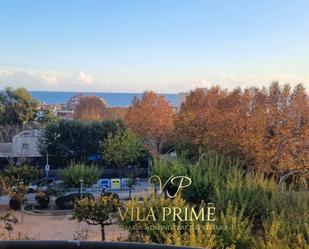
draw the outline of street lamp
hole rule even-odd
[[[45,144],[46,160],[45,170],[46,174],[46,178],[48,178],[49,175],[48,174],[50,169],[49,160],[48,146],[53,143],[56,139],[60,137],[60,134],[53,134],[55,135],[54,137],[54,141],[52,142],[48,142],[50,143]]]
[[[47,179],[49,175],[48,175],[50,167],[49,164],[49,156],[47,148],[45,151],[46,151],[46,164],[45,167],[46,177]]]
[[[21,223],[23,223],[24,217],[24,197],[22,193],[21,204],[20,208],[21,210]],[[20,182],[21,190],[21,194],[24,190],[24,183],[22,179]]]
[[[82,200],[82,194],[83,184],[84,180],[82,178],[80,181],[80,197]]]

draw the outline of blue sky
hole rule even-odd
[[[25,1],[15,0],[0,0],[0,88],[7,86],[19,87],[24,86],[32,90],[105,91],[139,92],[151,89],[160,92],[179,92],[198,87],[205,87],[217,84],[231,88],[237,86],[266,85],[275,80],[285,83],[295,84],[301,82],[309,89],[309,0],[261,0],[257,1],[239,0],[208,0],[139,0],[82,0],[29,0]]]

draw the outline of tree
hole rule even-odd
[[[91,155],[101,155],[102,145],[109,134],[113,134],[118,130],[122,130],[126,127],[124,123],[118,120],[112,121],[106,121],[100,122],[96,121],[90,122],[84,122],[76,120],[61,120],[59,121],[47,124],[43,131],[43,135],[40,144],[40,150],[43,155],[45,155],[47,150],[52,160],[58,159],[58,164],[63,163],[63,161],[69,161],[72,159],[79,161],[86,161]]]
[[[80,163],[81,164],[73,164],[68,167],[64,169],[61,169],[59,173],[59,177],[63,180],[67,187],[79,188],[80,187],[80,183],[81,179],[83,181],[83,185],[85,188],[89,187],[95,183],[97,182],[100,177],[102,172],[100,168],[98,166],[94,165],[88,166],[84,164]]]
[[[139,157],[142,151],[142,147],[139,138],[128,129],[123,131],[119,130],[114,134],[109,134],[108,138],[105,141],[103,147],[103,156],[105,160],[112,165],[115,165],[119,170],[119,177],[121,177],[123,168],[130,163],[134,163]]]
[[[39,170],[36,166],[22,165],[17,166],[10,166],[4,169],[1,175],[0,184],[1,194],[9,195],[11,197],[10,204],[11,208],[15,206],[15,209],[19,209],[23,201],[24,196],[28,190],[28,185],[33,181],[37,181],[40,174]]]
[[[0,93],[0,141],[5,142],[11,142],[12,137],[22,130],[25,124],[34,120],[36,116],[38,104],[39,104],[37,100],[32,98],[25,88],[19,88],[15,90],[11,88],[6,88],[5,91]]]
[[[132,131],[141,137],[147,148],[151,153],[151,154],[156,155],[160,153],[164,144],[169,136],[173,130],[174,124],[174,111],[170,103],[166,100],[164,96],[155,94],[154,92],[145,92],[141,98],[134,97],[132,103],[127,112],[125,119]]]
[[[55,122],[58,121],[58,117],[55,115],[54,115],[52,111],[48,109],[44,109],[46,110],[42,110],[42,114],[37,118],[37,120],[41,125],[43,127],[47,124],[51,122]]]
[[[38,168],[34,166],[24,165],[20,165],[16,166],[7,166],[1,174],[1,176],[5,178],[11,186],[13,186],[21,182],[22,182],[26,185],[30,184],[33,181],[38,180],[38,178],[40,174],[40,172]]]
[[[34,120],[37,110],[39,104],[37,100],[32,98],[28,91],[24,88],[13,89],[11,88],[6,88],[4,93],[0,93],[0,120],[3,125],[13,125],[24,126],[28,122]]]
[[[76,200],[75,204],[74,213],[74,217],[81,221],[85,222],[90,225],[101,225],[101,233],[102,241],[106,240],[105,239],[105,225],[112,225],[112,219],[111,214],[116,212],[118,208],[119,204],[119,200],[112,195],[108,196],[100,196],[95,199],[85,198],[80,200]]]
[[[80,98],[80,102],[76,107],[74,111],[74,119],[76,119],[86,121],[102,120],[104,115],[104,110],[106,109],[106,105],[101,98],[100,98],[96,96],[84,96]]]
[[[267,89],[250,88],[242,90],[238,88],[230,91],[215,87],[205,90],[198,89],[190,93],[178,114],[175,126],[175,136],[178,140],[180,148],[192,148],[196,151],[213,151],[238,159],[243,167],[262,170],[275,174],[281,174],[287,170],[309,168],[308,160],[309,122],[309,100],[304,88],[300,85],[295,87],[292,93],[288,85],[281,86],[276,81]]]
[[[105,107],[103,118],[105,120],[124,120],[124,118],[127,112],[128,108],[126,107],[107,107],[106,109]]]
[[[137,184],[138,180],[137,182],[137,177],[140,172],[140,168],[139,170],[137,167],[133,167],[135,168],[130,172],[128,176],[127,187],[129,187],[129,194],[128,199],[131,199],[132,193],[132,187]]]

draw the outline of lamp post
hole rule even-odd
[[[45,144],[46,160],[45,170],[46,174],[46,178],[48,178],[49,174],[50,167],[49,163],[49,159],[48,146],[54,142],[55,141],[60,137],[60,134],[55,134],[54,139],[54,141],[52,142],[48,142],[50,143]]]
[[[83,184],[84,180],[82,178],[80,181],[80,197],[82,200],[82,194]]]
[[[45,166],[46,178],[48,178],[49,174],[49,168],[50,170],[49,161],[49,156],[47,148],[46,151],[46,165]]]
[[[23,223],[24,217],[24,197],[22,193],[21,202],[21,207],[20,205],[21,213],[21,223]],[[21,182],[20,180],[21,192],[25,191],[24,190],[24,184],[23,179]]]

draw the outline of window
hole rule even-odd
[[[24,150],[28,150],[29,148],[29,144],[27,143],[23,143],[22,146],[23,151]]]

